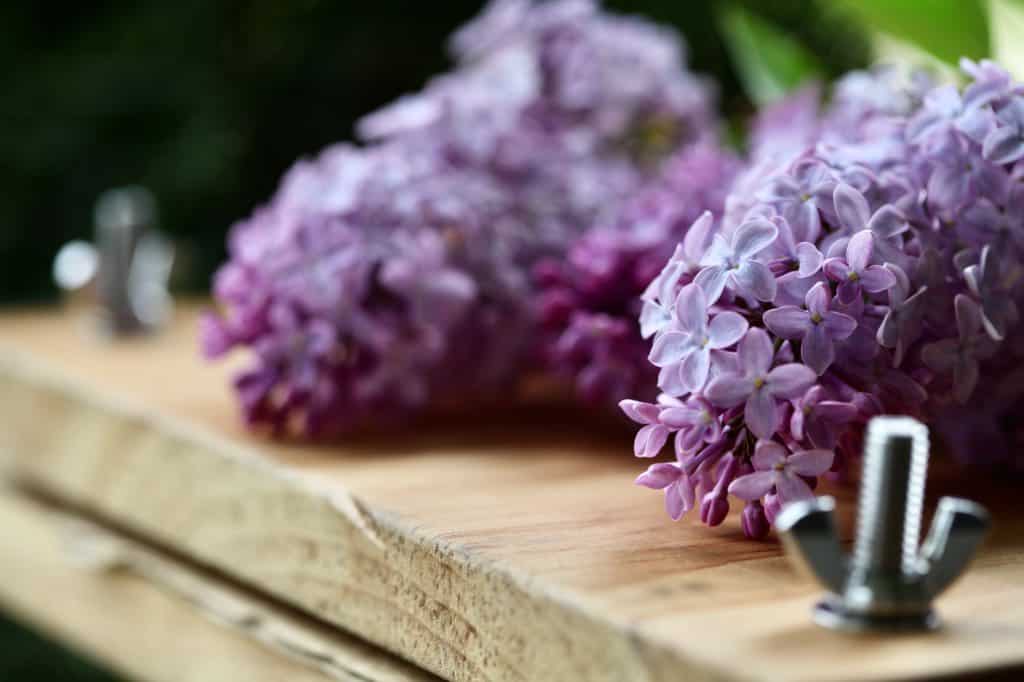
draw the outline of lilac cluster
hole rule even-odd
[[[545,259],[533,269],[538,292],[535,301],[540,332],[537,350],[541,364],[552,374],[574,383],[577,396],[587,404],[609,405],[623,396],[650,390],[656,376],[646,361],[648,347],[637,319],[642,305],[641,296],[695,219],[705,210],[722,211],[727,191],[741,164],[733,154],[713,144],[706,143],[686,148],[667,160],[658,176],[623,203],[611,222],[582,234],[569,248],[566,257]]]
[[[674,34],[642,20],[609,15],[585,0],[496,0],[452,39],[457,68],[359,123],[367,147],[338,145],[293,166],[270,202],[233,227],[229,239],[229,260],[216,275],[214,293],[219,309],[203,318],[201,332],[204,354],[216,358],[238,347],[247,350],[252,361],[235,381],[247,421],[280,434],[326,435],[471,396],[501,396],[530,365],[535,326],[532,269],[540,259],[563,254],[571,241],[618,210],[618,204],[656,173],[664,156],[706,137],[711,117],[707,89],[684,69],[682,46]]]
[[[637,457],[655,457],[671,437],[676,459],[652,465],[636,482],[665,492],[666,509],[674,520],[695,506],[706,525],[720,525],[728,513],[730,495],[745,501],[740,523],[747,537],[764,537],[782,505],[809,496],[822,474],[840,475],[859,449],[864,423],[878,413],[904,413],[934,420],[963,459],[974,465],[1021,467],[1010,444],[1022,436],[1016,417],[1024,406],[1024,332],[1019,324],[1024,246],[1024,90],[995,64],[963,61],[970,83],[962,90],[915,80],[898,89],[892,73],[856,74],[839,83],[830,109],[821,115],[788,118],[804,121],[804,129],[781,136],[792,142],[758,151],[727,201],[723,219],[702,215],[646,293],[641,322],[654,339],[648,360],[659,370],[656,402],[623,401],[621,408],[641,426],[634,445]],[[805,111],[817,104],[803,95],[783,106]],[[999,402],[977,398],[982,390]]]

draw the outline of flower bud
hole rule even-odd
[[[770,528],[766,513],[763,505],[758,501],[754,501],[746,503],[741,516],[741,526],[745,536],[751,539],[762,539],[767,536]]]
[[[702,497],[700,512],[702,522],[709,526],[716,526],[721,524],[727,516],[729,509],[728,497],[713,490]]]

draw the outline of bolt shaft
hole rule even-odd
[[[914,572],[918,551],[928,453],[928,436],[926,427],[913,419],[902,417],[881,417],[871,421],[867,431],[856,536],[852,567],[856,574],[880,574],[908,576]]]

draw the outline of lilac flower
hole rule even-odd
[[[756,471],[734,480],[729,487],[729,492],[742,499],[752,501],[762,498],[774,489],[783,505],[796,501],[813,497],[812,490],[802,477],[816,477],[822,475],[831,467],[834,455],[830,450],[808,450],[795,452],[791,454],[780,444],[770,441],[761,441],[757,444],[752,462]]]
[[[922,359],[928,367],[937,372],[944,373],[952,371],[954,396],[961,403],[967,402],[977,385],[979,377],[979,361],[992,353],[991,339],[980,333],[983,325],[981,312],[977,304],[964,294],[957,294],[955,301],[955,310],[958,338],[943,339],[925,346],[922,351]]]
[[[771,272],[765,264],[755,259],[758,254],[769,246],[778,236],[778,228],[768,220],[754,219],[740,226],[730,240],[717,233],[707,254],[701,262],[702,268],[695,281],[706,291],[708,304],[717,302],[727,285],[741,295],[762,301],[770,301],[775,298],[776,282]]]
[[[688,391],[699,391],[707,380],[711,364],[711,351],[731,347],[746,333],[748,326],[747,321],[737,313],[728,311],[717,314],[708,322],[707,301],[702,286],[691,284],[682,289],[678,295],[675,307],[673,325],[662,330],[655,339],[649,359],[655,366],[678,372],[681,385]]]
[[[948,440],[963,460],[981,468],[1023,469],[1011,456],[983,456],[978,449],[1008,450],[1024,443],[1024,429],[1015,428],[1024,409],[1024,337],[1019,311],[1024,302],[1021,260],[1024,255],[1024,150],[1022,88],[995,64],[963,62],[964,71],[973,79],[963,91],[916,79],[904,90],[889,73],[854,74],[837,85],[832,104],[819,115],[801,116],[798,132],[779,130],[780,147],[770,144],[771,127],[784,128],[786,122],[770,114],[761,119],[747,169],[734,181],[721,221],[708,220],[713,243],[694,282],[704,287],[715,313],[739,312],[750,326],[736,351],[714,350],[707,384],[700,389],[665,379],[659,385],[680,406],[676,453],[685,471],[714,480],[702,488],[701,517],[706,524],[720,523],[729,507],[728,492],[750,500],[739,521],[747,537],[761,537],[787,499],[809,495],[815,479],[830,469],[840,480],[861,447],[865,422],[878,413],[904,413],[943,423]],[[656,343],[674,324],[668,296],[691,284],[692,268],[670,265],[664,270],[674,283],[657,314]],[[774,296],[759,296],[734,272],[763,265],[774,280]],[[686,430],[695,420],[697,400],[712,405],[705,418],[717,423],[711,438],[691,436]],[[737,238],[752,224],[765,239],[756,252],[736,248]],[[786,371],[793,390],[779,390],[772,373]],[[804,469],[804,448],[821,449]],[[970,401],[982,386],[992,400]],[[816,111],[804,101],[801,113]]]
[[[983,154],[986,159],[998,164],[1013,163],[1024,157],[1024,99],[1020,96],[1015,96],[998,111],[996,115],[999,123],[998,127],[993,130],[985,137],[983,145]]]
[[[862,291],[877,293],[888,290],[895,285],[895,277],[890,271],[879,265],[869,265],[872,252],[874,238],[870,230],[862,230],[851,238],[846,248],[845,258],[833,257],[825,261],[823,268],[828,276],[838,283],[838,300],[844,304],[849,304],[862,295]]]
[[[795,241],[803,243],[815,243],[821,235],[821,210],[823,206],[827,211],[835,188],[835,179],[825,166],[817,162],[799,161],[790,174],[780,175],[773,179],[766,190],[759,195],[760,199],[775,206],[791,228]]]
[[[767,311],[764,316],[764,321],[769,330],[784,339],[801,339],[801,360],[820,376],[832,363],[835,356],[833,341],[847,339],[857,327],[857,321],[848,315],[830,310],[831,294],[828,287],[823,283],[817,283],[807,294],[805,301],[806,307],[784,306]]]
[[[672,520],[678,520],[694,506],[696,490],[693,483],[678,463],[655,463],[636,479],[635,483],[648,488],[664,490],[666,511]]]
[[[795,441],[809,440],[815,448],[834,449],[838,441],[838,435],[844,431],[846,427],[858,417],[859,410],[853,403],[828,399],[825,389],[818,384],[808,390],[806,394],[793,402],[793,412],[789,423],[790,433]]]
[[[661,414],[663,408],[659,405],[632,400],[622,400],[619,405],[622,410],[629,418],[643,426],[637,433],[634,444],[634,452],[636,457],[647,458],[657,456],[667,441],[670,432],[669,428],[662,423]]]
[[[889,290],[889,308],[884,316],[876,334],[877,341],[881,346],[893,349],[893,366],[897,367],[902,363],[908,349],[921,335],[924,316],[926,309],[924,304],[928,289],[926,285],[911,294],[910,290],[911,286],[909,278],[903,270],[888,263],[885,267],[891,271],[897,283]]]
[[[964,270],[964,278],[971,293],[981,301],[982,320],[985,330],[994,341],[1003,341],[1010,326],[1019,321],[1019,313],[1013,297],[1013,287],[1021,277],[1021,269],[1019,265],[1004,268],[1003,263],[1008,259],[1006,255],[999,256],[987,244],[981,251],[979,263],[968,267]]]
[[[713,443],[719,441],[722,435],[722,426],[719,420],[719,415],[707,401],[695,396],[685,403],[673,398],[665,396],[662,401],[669,401],[669,405],[661,414],[661,422],[676,430],[676,446],[677,456],[693,452],[703,443]]]
[[[797,397],[816,381],[814,371],[805,366],[793,363],[785,364],[772,368],[774,352],[769,336],[761,329],[754,328],[749,330],[740,342],[738,352],[739,374],[723,374],[713,379],[705,390],[705,396],[713,404],[727,409],[745,403],[745,421],[749,429],[760,438],[770,438],[775,432],[779,419],[778,400]]]

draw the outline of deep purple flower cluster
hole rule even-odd
[[[695,219],[705,210],[722,211],[727,191],[741,165],[735,156],[716,145],[705,143],[682,150],[664,163],[660,174],[624,203],[610,223],[585,232],[570,246],[566,257],[545,259],[533,269],[538,292],[536,300],[540,329],[538,352],[543,366],[554,375],[574,382],[577,396],[587,404],[610,405],[623,396],[651,390],[655,374],[646,360],[648,345],[637,322],[641,307],[641,296]]]
[[[532,269],[541,258],[562,254],[577,235],[603,223],[659,169],[662,158],[709,136],[711,117],[707,89],[683,68],[682,46],[674,34],[642,20],[608,15],[586,0],[497,0],[452,39],[457,68],[360,123],[360,135],[373,142],[363,149],[341,144],[291,168],[271,202],[231,229],[230,258],[216,276],[214,292],[220,310],[202,321],[202,345],[211,358],[242,346],[253,361],[235,380],[247,420],[275,431],[323,435],[469,395],[503,393],[523,372],[535,351]]]
[[[665,491],[666,509],[674,519],[696,506],[704,523],[717,526],[727,515],[730,495],[745,501],[741,522],[748,537],[763,537],[783,503],[810,496],[818,478],[830,471],[838,475],[858,449],[864,423],[876,413],[904,413],[934,419],[963,458],[973,464],[1021,467],[1007,438],[1020,440],[1020,427],[1002,428],[1021,413],[1024,370],[1018,308],[1024,291],[1022,260],[1024,245],[1024,90],[995,64],[963,62],[971,82],[962,90],[916,80],[899,89],[892,73],[854,74],[839,84],[831,107],[824,115],[791,115],[781,144],[770,144],[771,116],[766,117],[749,167],[736,183],[722,219],[703,214],[646,293],[641,322],[654,339],[649,359],[659,369],[657,402],[623,401],[623,411],[642,426],[634,443],[637,457],[654,457],[672,437],[676,461],[653,464],[636,482]],[[791,113],[812,111],[815,100],[805,94],[784,105]],[[940,418],[955,409],[956,419]],[[795,132],[791,121],[805,122]]]

